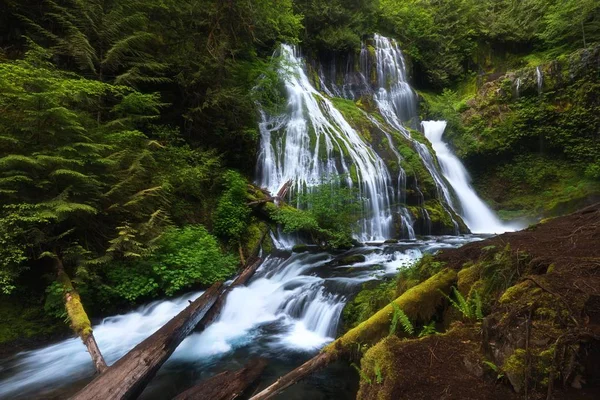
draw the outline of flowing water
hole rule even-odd
[[[371,245],[341,253],[308,252],[299,254],[279,252],[267,258],[247,286],[232,290],[218,320],[201,333],[194,333],[184,340],[144,393],[142,399],[159,399],[170,398],[198,381],[227,369],[239,368],[251,357],[261,356],[269,359],[269,365],[262,382],[264,386],[309,358],[338,334],[342,308],[366,281],[384,279],[427,253],[458,246],[478,238],[466,236],[431,238],[427,240],[404,242],[392,245]],[[89,356],[79,339],[72,338],[40,349],[20,353],[8,359],[0,360],[0,398],[29,399],[46,399],[67,397],[92,378],[93,370]],[[127,314],[106,318],[94,327],[95,335],[108,363],[111,364],[175,315],[201,293],[193,293],[179,298],[153,302]],[[339,399],[352,398],[355,394],[357,380],[349,366],[340,364],[287,391],[283,399]],[[339,260],[344,257],[361,253],[366,260],[350,265],[340,265]]]
[[[431,143],[435,151],[444,176],[453,188],[460,202],[461,208],[460,214],[468,227],[473,233],[500,233],[515,229],[501,223],[495,215],[476,193],[470,183],[470,178],[468,173],[464,166],[460,161],[452,152],[446,143],[441,139],[446,127],[446,121],[423,121],[422,123],[424,134]]]
[[[280,70],[281,78],[285,83],[287,98],[287,111],[283,115],[271,116],[263,111],[260,125],[261,141],[258,163],[258,184],[275,194],[289,181],[293,182],[292,188],[298,193],[310,191],[312,187],[340,176],[344,176],[344,185],[357,187],[361,198],[365,199],[363,216],[360,223],[360,232],[356,238],[361,241],[382,240],[393,236],[391,207],[394,195],[392,181],[389,171],[383,160],[360,136],[350,125],[329,99],[316,90],[311,84],[304,70],[304,61],[291,46],[282,45],[281,52],[285,67]],[[351,171],[355,171],[356,183],[351,178]]]
[[[307,77],[304,61],[292,46],[281,45],[282,67],[279,72],[286,89],[286,112],[274,116],[261,109],[261,140],[257,168],[257,183],[275,195],[290,180],[293,193],[305,193],[328,179],[341,176],[343,181],[332,183],[354,187],[365,200],[356,238],[368,245],[342,253],[314,252],[292,254],[287,250],[299,239],[279,232],[272,237],[279,250],[268,256],[247,286],[232,289],[218,319],[202,333],[193,333],[185,339],[142,395],[143,400],[171,398],[196,382],[228,369],[239,368],[253,356],[267,357],[269,363],[261,382],[263,387],[308,359],[339,334],[342,309],[366,282],[385,279],[426,254],[479,239],[474,236],[427,237],[416,240],[412,217],[406,208],[407,176],[401,167],[397,177],[392,177],[382,158],[349,124],[330,99],[335,96],[353,99],[365,93],[372,95],[385,122],[368,115],[368,119],[385,134],[399,166],[402,160],[393,143],[393,130],[406,138],[419,155],[434,181],[443,207],[452,216],[450,209],[460,212],[474,231],[497,232],[501,225],[470,187],[466,171],[441,140],[442,122],[424,123],[423,127],[439,158],[440,170],[429,147],[412,137],[410,129],[419,129],[416,94],[408,83],[405,61],[396,42],[375,34],[373,57],[364,44],[360,56],[360,72],[350,75],[351,61],[346,62],[347,77],[343,84],[329,83],[321,66],[316,75],[323,93],[315,89]],[[43,399],[68,397],[93,377],[93,371],[88,353],[78,339],[69,339],[40,349],[24,352],[0,361],[0,398]],[[178,298],[155,302],[126,314],[107,318],[94,327],[95,335],[108,363],[112,363],[175,315],[201,293],[194,293]],[[356,395],[358,376],[347,364],[337,364],[286,391],[282,399],[350,399]],[[395,236],[394,217],[402,223],[402,236],[412,240],[384,246],[382,241]],[[364,261],[341,266],[343,256],[364,255]],[[373,68],[376,72],[376,82],[370,83],[364,75]],[[422,205],[424,199],[415,178],[415,189]],[[431,225],[426,209],[421,207],[423,220]]]
[[[540,66],[536,67],[536,78],[537,82],[538,94],[541,95],[543,90],[543,74],[540,67],[538,67]]]

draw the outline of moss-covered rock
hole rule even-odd
[[[364,255],[360,254],[352,254],[354,255],[349,255],[342,258],[338,260],[338,265],[350,265],[365,262],[366,258]]]

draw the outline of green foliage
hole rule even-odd
[[[438,333],[435,327],[435,321],[431,321],[431,322],[423,326],[418,336],[420,338],[424,337]]]
[[[337,248],[352,247],[352,234],[357,227],[357,223],[363,204],[355,189],[341,186],[341,178],[339,177],[309,188],[307,192],[297,195],[292,202],[296,204],[299,208],[284,207],[274,210],[272,216],[275,221],[283,225],[285,232],[303,231],[312,235],[313,240],[324,247]]]
[[[295,1],[294,6],[298,13],[304,16],[304,24],[305,30],[303,38],[303,42],[309,49],[319,51],[323,53],[330,52],[348,52],[360,49],[362,36],[374,33],[378,9],[377,0],[312,0],[310,1]]]
[[[169,230],[161,237],[159,247],[151,261],[153,270],[160,281],[160,285],[167,295],[171,295],[183,289],[197,284],[206,285],[228,278],[235,272],[237,261],[233,256],[223,255],[220,250],[217,240],[203,227],[190,225],[183,228]]]
[[[404,332],[409,335],[414,335],[414,327],[407,315],[404,313],[396,303],[392,302],[391,304],[393,308],[393,314],[391,322],[388,337],[396,334],[398,322],[401,324]]]
[[[483,311],[482,301],[478,291],[474,291],[466,298],[453,286],[453,298],[449,296],[445,295],[453,307],[460,311],[464,318],[471,320],[479,320],[483,319]]]
[[[240,174],[234,171],[229,171],[224,175],[224,179],[226,188],[218,203],[214,217],[214,229],[217,234],[225,238],[232,240],[239,240],[245,233],[247,229],[251,210],[246,204],[246,191],[247,182]]]

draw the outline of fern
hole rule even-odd
[[[453,294],[453,298],[440,291],[448,300],[453,307],[460,311],[463,316],[467,319],[474,320],[479,320],[483,319],[483,313],[482,309],[483,307],[481,298],[477,290],[469,298],[465,298],[454,286],[452,289]]]
[[[390,327],[389,336],[395,335],[397,329],[398,321],[402,325],[404,332],[410,335],[414,335],[414,327],[407,315],[404,313],[396,303],[392,302],[393,311],[394,310]]]
[[[420,338],[431,335],[436,334],[437,332],[435,328],[435,321],[431,321],[430,323],[422,327],[421,331],[418,336]]]

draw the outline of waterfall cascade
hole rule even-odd
[[[461,216],[469,228],[474,233],[500,233],[512,230],[510,227],[503,225],[490,209],[485,204],[476,193],[470,184],[470,179],[468,173],[463,165],[460,161],[451,151],[447,145],[442,139],[446,126],[446,121],[423,121],[422,124],[424,132],[427,138],[432,144],[440,164],[444,176],[453,188],[461,205]]]
[[[281,49],[282,55],[288,68],[281,71],[281,77],[285,84],[287,95],[287,113],[272,117],[262,111],[262,120],[260,124],[261,142],[258,165],[259,175],[258,183],[275,194],[289,179],[295,182],[293,186],[296,192],[304,192],[330,178],[344,176],[345,184],[358,187],[360,197],[365,199],[364,211],[361,223],[361,231],[357,238],[362,241],[379,240],[393,237],[391,205],[395,198],[390,173],[383,159],[357,133],[334,106],[332,102],[312,86],[303,68],[303,61],[289,45],[283,45]],[[355,172],[357,182],[353,182],[351,176]]]
[[[536,66],[536,76],[537,82],[538,94],[541,95],[543,90],[543,74],[539,65],[537,68]]]
[[[417,154],[433,181],[441,207],[453,223],[455,235],[459,233],[459,225],[456,219],[458,209],[454,206],[454,198],[428,146],[412,136],[410,130],[419,128],[416,94],[408,82],[406,63],[396,41],[375,34],[373,52],[364,43],[356,67],[347,59],[345,66],[347,72],[341,82],[326,76],[335,76],[335,62],[331,61],[330,71],[326,74],[322,65],[315,66],[318,90],[313,86],[305,70],[304,61],[292,46],[282,45],[281,52],[285,67],[280,70],[280,76],[285,85],[287,104],[287,111],[280,115],[269,115],[266,111],[261,112],[261,143],[257,168],[258,174],[257,183],[274,193],[291,179],[295,193],[310,192],[313,187],[333,177],[344,176],[341,184],[357,188],[360,196],[364,201],[364,209],[356,239],[363,241],[381,240],[399,236],[415,238],[414,219],[416,214],[407,210],[407,179],[410,178],[415,192],[419,195],[417,207],[425,226],[420,233],[430,233],[431,221],[424,205],[425,200],[416,176],[408,177],[403,167],[403,158],[397,150],[392,131],[401,135],[401,139],[407,142]],[[329,97],[340,97],[354,100],[366,94],[373,99],[383,120],[379,120],[366,113],[365,117],[384,135],[395,160],[397,175],[394,179],[379,151],[351,126]],[[360,70],[350,73],[354,66]],[[370,81],[367,76],[377,77]]]

